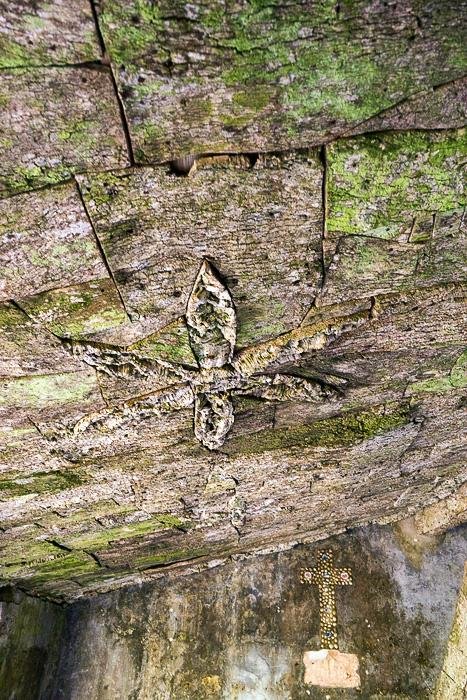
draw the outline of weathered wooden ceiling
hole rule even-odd
[[[56,0],[52,3],[3,2],[0,23],[0,141],[3,155],[0,173],[0,399],[2,450],[0,454],[0,577],[46,596],[69,599],[151,576],[163,566],[198,569],[232,554],[317,539],[367,521],[389,521],[452,493],[465,481],[466,277],[463,177],[465,158],[465,62],[460,3],[226,3],[103,2],[96,9],[83,0],[75,8]]]

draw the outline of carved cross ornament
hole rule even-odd
[[[301,569],[301,582],[318,586],[319,595],[320,629],[321,649],[338,649],[337,618],[335,591],[335,586],[352,586],[352,576],[350,568],[335,568],[333,562],[333,551],[328,549],[318,551],[318,564],[314,567]]]
[[[150,414],[160,415],[192,406],[194,411],[194,432],[196,437],[207,449],[214,450],[222,445],[234,422],[234,411],[232,400],[234,396],[249,396],[276,401],[296,399],[313,402],[333,400],[345,382],[341,377],[316,373],[305,377],[293,369],[293,363],[303,355],[327,346],[343,333],[370,319],[367,311],[302,326],[277,338],[235,352],[237,318],[232,296],[212,264],[203,260],[187,303],[186,318],[190,345],[198,364],[198,368],[155,359],[133,352],[124,351],[114,346],[82,341],[69,341],[65,343],[70,350],[88,364],[112,376],[159,377],[164,388],[139,396],[118,406],[84,416],[72,428],[74,435],[91,428],[107,432],[125,422]],[[284,364],[289,368],[285,373],[274,369]]]
[[[320,650],[308,650],[304,652],[303,659],[305,669],[304,683],[327,688],[360,688],[359,660],[356,654],[339,651],[336,600],[335,590],[337,586],[353,586],[352,573],[349,567],[338,568],[334,566],[334,555],[332,549],[326,548],[317,552],[317,562],[314,567],[301,569],[300,578],[302,583],[318,586],[319,596],[320,638]]]

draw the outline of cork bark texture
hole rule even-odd
[[[465,198],[463,184],[466,147],[462,3],[389,3],[192,3],[106,0],[97,5],[53,3],[4,3],[0,27],[0,194],[0,578],[37,594],[65,602],[150,578],[159,571],[200,570],[235,554],[317,540],[359,524],[394,521],[456,494],[466,480],[465,397],[467,358]],[[212,358],[227,339],[230,345],[222,363],[206,368],[199,350],[206,337]],[[187,307],[200,300],[195,342]],[[195,287],[202,265],[212,276]]]

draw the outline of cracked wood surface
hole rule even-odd
[[[366,269],[347,282],[352,259],[335,257],[315,306],[310,293],[305,324],[276,339],[262,340],[270,377],[293,373],[297,381],[332,378],[342,390],[330,400],[311,405],[298,397],[266,402],[259,397],[233,397],[236,420],[224,444],[211,455],[193,437],[191,409],[152,416],[150,410],[141,420],[107,427],[64,444],[50,442],[50,427],[58,421],[72,424],[84,415],[163,388],[167,383],[165,372],[145,377],[148,367],[179,362],[183,374],[196,363],[188,343],[188,330],[177,306],[171,324],[155,332],[155,313],[131,323],[122,314],[109,330],[86,333],[73,330],[75,307],[69,297],[62,303],[63,289],[76,296],[74,237],[67,234],[60,260],[68,287],[62,285],[53,265],[44,277],[30,275],[30,287],[23,287],[18,307],[5,305],[5,376],[1,401],[5,415],[2,477],[3,577],[46,595],[70,599],[117,586],[162,566],[175,567],[194,560],[201,568],[214,557],[286,542],[314,539],[356,523],[392,519],[455,491],[465,479],[464,405],[465,367],[465,294],[459,280],[459,258],[464,240],[458,213],[437,216],[450,225],[437,227],[435,235],[405,242],[405,254],[414,266],[422,254],[432,276],[411,277],[408,285],[397,286],[402,259],[394,241],[355,234],[337,238],[338,245],[351,241],[378,246],[395,246],[392,256],[366,257]],[[153,208],[162,206],[167,189],[170,203],[175,182],[203,202],[195,217],[202,231],[211,213],[204,210],[205,184],[255,176],[255,169],[234,173],[224,163],[201,168],[188,180],[173,177],[158,168],[96,177],[94,190],[85,179],[84,197],[98,236],[108,233],[100,249],[83,212],[78,230],[87,242],[90,276],[111,286],[106,266],[101,255],[116,221],[128,222],[127,207],[134,208],[134,179],[142,178],[149,220],[141,226],[146,243],[161,240],[157,229],[150,225]],[[307,324],[322,323],[325,316],[354,313],[366,314],[367,321],[320,351],[283,341],[307,336]],[[285,168],[287,181],[298,171],[297,189],[306,171],[316,178],[315,159],[273,158],[269,169],[258,169],[259,187],[270,169]],[[35,235],[44,224],[19,207],[23,246],[33,237],[36,255],[48,253],[52,240]],[[54,217],[61,206],[68,212],[71,200],[79,213],[80,204],[71,185],[37,193],[38,201],[55,202]],[[281,227],[289,225],[289,216],[279,220],[275,256],[290,244]],[[94,317],[94,296],[87,307],[84,293],[78,300],[81,321]],[[172,249],[178,252],[178,216],[166,220],[166,232],[176,235]],[[240,365],[256,367],[251,346],[240,352]],[[219,266],[222,235],[231,243],[229,219],[212,256]],[[255,290],[268,314],[267,282]],[[241,309],[240,285],[232,286],[232,299],[238,313]],[[131,245],[136,245],[139,217],[129,223]],[[86,355],[66,351],[73,338],[80,341]],[[147,268],[146,284],[156,285],[158,268]],[[320,212],[322,191],[314,184],[314,205]],[[53,334],[66,327],[71,329],[65,342]],[[195,278],[184,274],[187,297]],[[18,257],[27,272],[31,255]],[[250,201],[247,215],[260,222]],[[118,340],[109,350],[102,338]],[[381,283],[377,290],[370,285],[371,275]],[[294,259],[282,257],[295,273]],[[385,278],[391,292],[380,289]],[[23,196],[9,200],[19,205]]]
[[[203,260],[188,301],[186,318],[189,341],[199,367],[196,371],[182,365],[142,356],[130,351],[123,352],[116,347],[86,342],[66,341],[65,345],[70,351],[99,372],[118,378],[132,377],[155,378],[159,383],[159,389],[133,398],[123,404],[84,416],[72,426],[54,432],[54,440],[64,437],[74,441],[83,432],[86,443],[92,438],[87,431],[92,428],[102,432],[153,415],[162,415],[194,405],[194,431],[197,438],[204,446],[213,450],[221,447],[234,422],[232,399],[236,396],[254,396],[263,400],[288,401],[300,399],[313,403],[333,400],[347,382],[343,377],[328,373],[322,375],[311,367],[309,378],[297,376],[293,360],[306,354],[326,348],[342,335],[368,321],[372,310],[336,317],[331,313],[321,322],[305,324],[273,341],[263,342],[236,353],[235,346],[237,323],[236,314],[231,294],[210,262]],[[291,362],[291,370],[275,373],[267,373],[272,363],[281,366],[287,360]]]
[[[2,149],[2,165],[0,173],[0,198],[46,185],[54,184],[70,178],[75,173],[94,169],[96,165],[100,169],[125,166],[128,162],[126,144],[119,113],[108,69],[97,64],[86,67],[37,67],[0,70],[0,145]]]
[[[281,159],[265,158],[253,169],[207,167],[198,170],[194,178],[172,177],[164,167],[78,177],[85,204],[132,320],[153,319],[152,328],[156,330],[184,315],[190,291],[202,258],[211,258],[234,296],[238,315],[238,344],[242,346],[286,331],[300,323],[313,299],[320,280],[320,250],[323,221],[321,194],[322,168],[316,152]]]
[[[66,0],[36,0],[32,3],[28,0],[0,0],[0,68],[7,68],[79,63],[100,59],[100,50],[90,2],[86,0],[74,0],[72,5]]]
[[[1,298],[5,300],[33,296],[39,293],[86,282],[93,279],[101,279],[109,277],[99,253],[97,244],[76,188],[70,184],[61,187],[25,194],[0,202],[0,209],[2,217],[0,232],[2,264]]]
[[[80,5],[72,19],[59,1],[45,6],[39,1],[14,29],[9,1],[0,28],[8,43],[0,73],[3,159],[0,175],[0,331],[0,577],[43,595],[69,600],[154,576],[160,568],[179,573],[231,554],[315,539],[361,523],[397,519],[456,491],[466,479],[465,412],[466,363],[465,262],[463,167],[465,160],[465,81],[462,77],[461,7],[448,3],[420,8],[409,2],[385,8],[378,3],[237,4],[224,16],[224,2],[206,5],[171,4],[171,16],[165,16],[165,4],[103,2],[98,14],[105,52],[102,58],[88,8]],[[188,304],[203,259],[214,265],[230,298],[218,287],[210,291],[225,315],[213,336],[237,374],[251,373],[248,395],[233,395],[224,438],[210,453],[193,432],[193,390],[181,385],[213,357],[202,351],[206,309]],[[328,344],[307,345],[308,328],[356,313],[366,320]],[[57,437],[56,426],[85,425],[92,414],[110,419],[70,439]],[[224,408],[210,396],[197,407],[205,425]],[[310,403],[303,387],[334,386],[326,400]],[[208,154],[170,166],[149,163],[191,153]],[[241,72],[228,86],[218,67]],[[129,407],[129,421],[113,420],[124,404]],[[127,144],[122,99],[132,143]],[[140,167],[128,167],[133,149]],[[215,390],[227,386],[219,374]]]
[[[433,128],[464,125],[465,111],[456,95],[442,100],[433,88],[462,78],[465,72],[465,26],[463,20],[465,3],[444,2],[429,6],[418,2],[387,3],[364,0],[340,2],[236,2],[225,0],[186,3],[163,0],[154,4],[132,0],[104,0],[100,4],[99,20],[105,44],[111,61],[126,110],[136,161],[143,163],[180,157],[189,153],[248,152],[307,147],[349,132],[394,128]],[[407,111],[398,108],[407,99],[415,101]]]

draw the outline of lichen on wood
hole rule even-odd
[[[93,169],[97,161],[100,168],[122,167],[128,163],[127,149],[119,112],[108,69],[99,65],[80,67],[34,67],[0,70],[0,145],[2,152],[2,169],[0,175],[0,198],[48,185],[56,184],[68,179],[75,173]]]
[[[1,577],[33,593],[68,601],[155,577],[205,569],[230,556],[317,539],[358,524],[410,517],[415,510],[456,494],[465,480],[465,203],[461,171],[465,155],[462,20],[458,4],[327,2],[281,3],[274,1],[194,3],[106,0],[94,7],[77,3],[73,17],[60,0],[34,3],[13,27],[9,0],[0,24],[1,65],[2,148],[0,250],[0,507]],[[102,34],[89,22],[95,9]]]
[[[99,22],[126,109],[137,162],[144,163],[202,153],[251,152],[307,147],[354,130],[365,130],[371,117],[377,116],[375,129],[391,128],[395,120],[390,108],[419,93],[427,96],[395,121],[398,128],[436,128],[443,123],[444,106],[431,97],[431,88],[464,77],[462,13],[456,3],[449,1],[428,8],[411,1],[392,5],[390,15],[384,2],[319,2],[312,0],[303,3],[259,2],[193,2],[189,4],[166,2],[152,3],[148,0],[106,0],[100,4]],[[453,111],[451,125],[461,126],[466,114]]]
[[[203,168],[190,178],[175,177],[162,167],[78,177],[84,199],[127,309],[134,320],[154,318],[159,328],[183,315],[202,258],[211,259],[234,295],[238,318],[238,346],[247,345],[261,338],[273,337],[299,323],[305,314],[320,279],[320,241],[322,226],[321,177],[322,171],[316,151],[281,159],[266,160],[260,167],[250,170]]]
[[[31,3],[26,0],[2,0],[0,23],[0,68],[6,68],[77,63],[100,59],[100,49],[95,25],[93,19],[91,5],[84,0],[77,0],[72,6],[65,0],[39,1]]]

